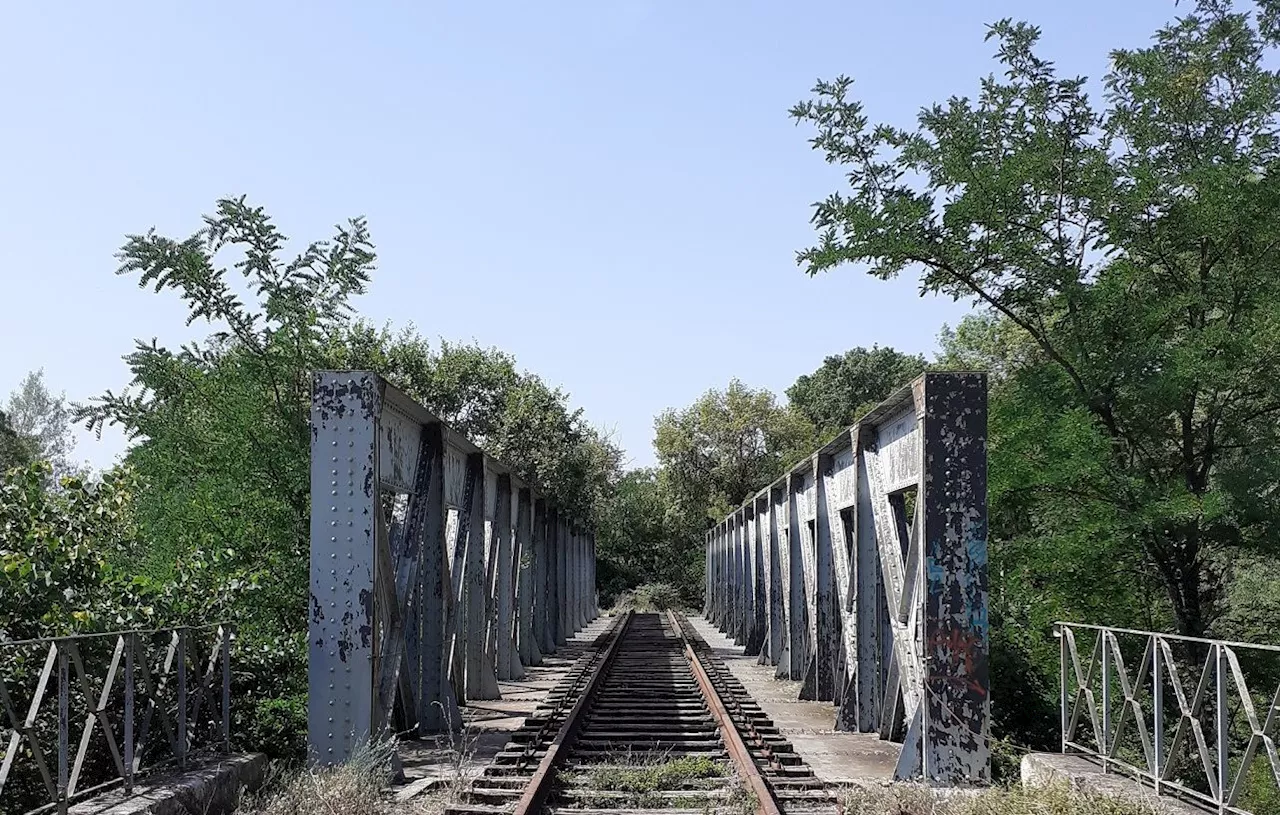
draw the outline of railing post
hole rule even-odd
[[[1104,629],[1100,631],[1098,635],[1101,639],[1102,661],[1102,695],[1103,721],[1102,732],[1099,737],[1102,766],[1104,773],[1109,771],[1108,761],[1111,726],[1111,712],[1110,691],[1111,683],[1110,670],[1111,666],[1110,651],[1110,644],[1108,631]]]
[[[134,731],[135,685],[134,680],[135,664],[136,633],[130,632],[123,635],[126,643],[125,693],[124,728],[124,789],[126,794],[131,794],[133,790],[134,772]]]
[[[187,753],[187,694],[186,651],[186,628],[178,628],[175,633],[177,640],[177,678],[178,684],[177,693],[178,697],[177,706],[177,740],[176,749],[179,766],[185,769]]]
[[[1067,752],[1068,733],[1068,705],[1067,701],[1068,687],[1067,663],[1069,656],[1067,641],[1067,627],[1059,624],[1056,628],[1060,649],[1060,674],[1059,678],[1060,690],[1060,752],[1064,754]]]
[[[65,647],[56,643],[58,666],[58,755],[57,808],[60,813],[67,813],[68,767],[69,689],[68,655]]]
[[[1229,767],[1228,760],[1228,729],[1229,723],[1227,701],[1226,651],[1224,644],[1218,643],[1214,645],[1216,669],[1216,738],[1218,786],[1216,800],[1219,813],[1226,813],[1225,802],[1228,796]]]
[[[230,713],[230,626],[221,626],[222,690],[221,718],[222,722],[222,751],[230,754],[230,740],[229,736],[231,720]]]
[[[1164,709],[1161,638],[1158,634],[1153,634],[1151,641],[1153,664],[1153,727],[1155,770],[1154,786],[1157,795],[1161,794],[1162,771],[1164,763],[1164,733],[1163,729]]]

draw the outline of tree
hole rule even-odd
[[[395,332],[356,322],[334,337],[328,353],[334,367],[377,370],[445,421],[556,497],[557,503],[584,524],[596,525],[602,508],[621,472],[622,452],[605,434],[588,425],[581,409],[570,409],[568,395],[559,388],[552,388],[536,375],[518,370],[514,357],[498,349],[441,341],[437,350],[411,327]]]
[[[1026,334],[1045,363],[1021,392],[1044,420],[1069,431],[1080,468],[1034,473],[1025,468],[1039,520],[1085,537],[1089,519],[1106,518],[1104,533],[1116,548],[1133,551],[1132,568],[1161,585],[1168,610],[1180,633],[1199,636],[1211,630],[1221,586],[1214,553],[1242,544],[1263,546],[1275,529],[1280,403],[1280,358],[1273,352],[1280,327],[1280,277],[1274,274],[1280,240],[1277,114],[1280,110],[1280,75],[1266,67],[1280,36],[1280,5],[1265,1],[1255,17],[1235,10],[1227,0],[1199,0],[1193,12],[1159,30],[1148,48],[1113,51],[1105,107],[1096,108],[1086,94],[1084,77],[1058,77],[1053,65],[1036,54],[1038,28],[1005,20],[990,27],[1004,76],[983,79],[975,99],[957,97],[921,110],[916,127],[871,126],[846,77],[816,85],[815,98],[795,106],[792,116],[815,127],[813,146],[847,171],[850,188],[814,206],[819,242],[798,257],[810,275],[849,262],[868,262],[871,275],[889,279],[908,269],[919,270],[922,290],[978,301]],[[1045,464],[1055,448],[1047,439],[1034,462]]]
[[[239,199],[222,199],[197,232],[182,240],[151,232],[129,236],[119,253],[119,274],[137,275],[140,285],[176,293],[188,306],[187,322],[204,321],[214,330],[208,340],[173,349],[141,340],[126,358],[133,377],[130,387],[75,407],[74,416],[93,430],[116,423],[136,442],[125,458],[143,485],[133,502],[139,545],[120,555],[127,570],[177,593],[182,602],[172,613],[187,620],[231,620],[237,624],[257,721],[277,699],[299,700],[305,692],[305,641],[309,522],[309,408],[312,369],[325,367],[327,341],[349,318],[351,297],[364,291],[375,260],[365,221],[356,218],[336,228],[331,240],[312,242],[291,258],[284,254],[287,240],[264,211]],[[303,719],[303,704],[290,706]]]
[[[9,398],[6,409],[10,428],[19,438],[23,439],[33,459],[47,462],[51,465],[49,479],[52,483],[64,476],[83,475],[83,469],[72,463],[70,457],[75,445],[72,429],[71,413],[66,403],[65,394],[52,395],[46,386],[42,369],[29,373]]]
[[[28,441],[19,435],[14,429],[6,413],[0,409],[0,475],[13,467],[21,466],[31,462],[32,452]]]
[[[606,504],[597,541],[600,591],[603,596],[615,597],[624,589],[647,583],[665,583],[680,589],[687,598],[696,597],[701,585],[703,551],[700,547],[688,545],[689,531],[680,527],[682,518],[673,513],[673,504],[668,487],[657,468],[642,468],[626,473],[619,481],[612,499]]]
[[[765,389],[753,390],[734,378],[725,391],[709,390],[685,410],[667,409],[655,420],[655,447],[660,467],[669,481],[673,501],[705,519],[703,530],[778,476],[815,444],[814,428],[800,415],[777,402],[773,394]]]
[[[790,404],[826,437],[848,428],[865,412],[886,398],[897,388],[909,382],[925,370],[928,364],[923,356],[904,354],[892,348],[875,345],[870,349],[858,347],[836,356],[828,356],[815,372],[801,376],[786,392]]]

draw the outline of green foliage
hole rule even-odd
[[[817,84],[814,99],[795,106],[792,116],[815,127],[813,146],[847,171],[850,187],[815,206],[819,242],[798,257],[811,274],[848,262],[866,263],[878,278],[919,269],[922,290],[977,300],[1000,317],[988,342],[1020,333],[1019,354],[1035,350],[1029,365],[1012,372],[1002,440],[1012,471],[996,467],[992,497],[1045,558],[1053,541],[1073,548],[1056,555],[1069,564],[1111,564],[1118,573],[1099,575],[1102,585],[1161,586],[1164,610],[1183,634],[1205,634],[1221,611],[1221,575],[1212,568],[1217,551],[1274,541],[1280,402],[1280,279],[1272,273],[1280,246],[1280,178],[1273,171],[1279,152],[1280,76],[1266,67],[1276,45],[1275,8],[1267,3],[1256,19],[1219,0],[1201,0],[1193,12],[1157,32],[1151,47],[1113,52],[1106,108],[1094,107],[1080,77],[1061,77],[1035,50],[1039,29],[1005,20],[990,27],[1003,75],[985,78],[974,98],[959,97],[922,109],[916,127],[872,126],[847,77]],[[1148,615],[1151,603],[1140,597],[1136,613]]]
[[[633,587],[638,591],[646,584],[661,584],[674,587],[688,599],[696,598],[703,566],[703,553],[700,546],[691,544],[685,520],[674,507],[670,491],[656,469],[648,468],[630,471],[620,478],[611,499],[604,503],[597,539],[598,585],[602,598],[620,598],[625,589]]]
[[[676,586],[665,583],[645,583],[619,593],[612,607],[612,613],[619,613],[630,610],[642,613],[648,613],[669,610],[681,610],[684,606],[681,592]]]
[[[309,537],[309,410],[312,370],[344,367],[371,368],[390,379],[513,465],[550,488],[557,501],[590,524],[611,492],[622,453],[568,406],[568,395],[515,368],[514,359],[493,349],[445,344],[433,350],[410,329],[393,335],[352,321],[350,299],[365,290],[375,264],[366,223],[356,218],[337,228],[330,239],[309,244],[296,256],[286,254],[287,241],[263,210],[240,199],[220,201],[199,231],[182,240],[151,233],[129,237],[119,254],[119,274],[136,275],[140,285],[174,293],[186,304],[188,322],[205,321],[213,332],[207,340],[172,350],[153,341],[138,343],[127,359],[133,379],[126,389],[75,407],[74,416],[94,430],[114,423],[137,441],[126,457],[135,488],[129,492],[127,534],[114,532],[118,547],[103,542],[106,532],[86,531],[85,545],[100,553],[101,570],[79,580],[88,587],[101,586],[107,599],[117,587],[107,577],[127,574],[166,623],[230,619],[238,628],[233,696],[252,702],[234,710],[236,731],[249,747],[297,758],[305,739],[306,635]],[[49,592],[63,591],[66,581],[53,580]]]
[[[70,413],[64,394],[55,396],[47,389],[42,369],[29,373],[10,396],[6,408],[9,431],[23,441],[28,453],[28,459],[49,462],[51,471],[46,485],[54,487],[63,476],[86,477],[85,469],[71,462],[70,455],[75,446]],[[0,466],[4,455],[0,452]]]
[[[890,347],[874,346],[870,349],[858,347],[837,356],[829,356],[813,374],[801,375],[786,392],[790,405],[820,431],[821,436],[825,438],[849,427],[863,414],[924,371],[928,365],[922,356],[905,354]]]
[[[556,496],[559,505],[588,525],[597,525],[621,470],[622,453],[611,440],[585,422],[581,409],[570,409],[568,393],[549,386],[538,376],[518,370],[514,358],[498,349],[442,342],[436,350],[411,327],[396,333],[357,322],[332,338],[328,353],[332,367],[376,369],[455,428]]]
[[[251,707],[242,720],[238,721],[237,740],[251,749],[279,758],[297,760],[305,758],[303,747],[306,743],[308,717],[306,693],[295,693],[279,697],[263,696],[249,698],[248,702]]]
[[[705,530],[752,494],[769,483],[817,443],[813,427],[802,415],[778,403],[768,390],[754,390],[733,379],[725,391],[709,390],[685,410],[667,409],[655,419],[655,446],[659,464],[658,471],[633,474],[621,484],[609,517],[615,520],[602,526],[603,551],[618,554],[619,569],[626,574],[625,580],[673,582],[689,600],[701,597]],[[653,545],[657,559],[633,552],[633,547]],[[632,527],[642,517],[649,519]]]
[[[160,593],[120,568],[116,556],[136,544],[133,510],[137,479],[128,469],[107,473],[99,483],[89,485],[77,478],[64,478],[59,491],[45,488],[52,471],[49,464],[42,462],[8,470],[0,484],[0,634],[0,639],[20,640],[148,624],[156,617],[155,604],[163,599]]]
[[[708,522],[717,521],[756,491],[768,484],[815,445],[816,433],[807,420],[785,406],[781,406],[767,389],[753,390],[735,378],[724,391],[709,390],[685,410],[665,410],[655,421],[655,450],[676,506],[702,516]]]
[[[33,452],[28,440],[19,435],[12,425],[6,412],[0,409],[0,474],[13,467],[27,464],[32,460]]]

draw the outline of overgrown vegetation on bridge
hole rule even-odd
[[[237,710],[236,731],[254,745],[283,755],[300,750],[305,730],[305,604],[307,587],[309,371],[318,368],[372,368],[554,493],[574,514],[597,523],[602,601],[640,583],[667,583],[695,603],[702,588],[703,534],[708,526],[890,390],[930,366],[991,371],[990,484],[994,713],[998,735],[1029,747],[1055,744],[1056,649],[1050,623],[1063,618],[1247,640],[1273,639],[1280,622],[1280,273],[1280,75],[1269,69],[1280,43],[1280,4],[1267,0],[1250,15],[1223,0],[1203,0],[1142,48],[1113,52],[1101,102],[1086,95],[1086,79],[1061,75],[1037,53],[1038,29],[1008,20],[991,26],[998,73],[977,82],[973,96],[924,106],[914,126],[873,125],[847,77],[823,82],[791,114],[814,130],[813,147],[848,176],[848,186],[815,206],[818,243],[798,256],[811,275],[852,262],[883,278],[919,273],[922,291],[976,302],[980,313],[943,332],[933,361],[884,348],[854,349],[799,377],[784,400],[736,381],[655,419],[656,468],[624,472],[621,452],[550,386],[498,349],[428,342],[414,329],[370,326],[353,315],[350,301],[370,284],[376,255],[367,225],[354,219],[294,256],[263,209],[225,199],[191,236],[132,235],[119,252],[120,273],[185,302],[189,321],[211,326],[207,340],[174,349],[142,340],[128,357],[133,382],[78,409],[76,418],[93,426],[120,424],[136,441],[121,465],[94,484],[77,476],[56,485],[37,450],[0,413],[0,464],[13,465],[0,488],[0,636],[12,638],[227,618],[241,626],[239,683],[254,706]]]

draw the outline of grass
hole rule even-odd
[[[452,786],[441,793],[420,795],[407,802],[397,803],[390,785],[395,744],[393,739],[358,748],[346,764],[315,769],[273,768],[261,790],[245,796],[236,810],[237,815],[438,815],[457,792]]]
[[[335,767],[294,770],[273,770],[261,790],[246,797],[236,811],[245,815],[387,815],[392,811],[389,800],[384,791],[390,779],[394,742],[385,741],[357,749],[349,762]]]
[[[1153,804],[1076,791],[1064,785],[1025,788],[1020,786],[994,788],[970,794],[949,794],[921,786],[900,784],[879,788],[850,788],[844,793],[843,808],[845,815],[1164,815],[1166,810]]]
[[[721,763],[705,757],[688,756],[650,764],[616,764],[604,765],[571,777],[572,783],[593,790],[611,790],[636,793],[708,788],[707,780],[723,778],[728,772],[727,768]]]
[[[627,756],[616,762],[569,774],[562,780],[579,791],[578,799],[583,806],[603,808],[657,809],[674,806],[711,809],[715,803],[730,803],[732,798],[712,797],[712,793],[724,788],[728,769],[724,764],[705,757],[689,756],[666,760],[648,761]]]

